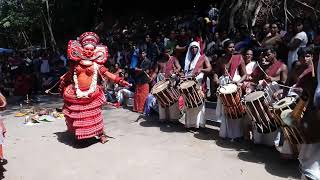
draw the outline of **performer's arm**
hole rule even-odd
[[[152,80],[156,79],[157,75],[159,71],[159,64],[157,63],[156,67],[155,67],[153,72],[151,74],[150,79]]]
[[[181,66],[177,58],[175,58],[174,63],[175,70],[174,71],[175,73],[179,73],[181,69]]]
[[[206,58],[204,60],[204,64],[205,68],[200,70],[202,71],[200,72],[206,73],[210,73],[212,71],[212,67],[207,57],[203,57]]]
[[[280,73],[280,82],[284,84],[287,80],[288,76],[288,69],[286,65],[282,65],[282,69]]]
[[[118,76],[117,76],[114,74],[108,71],[108,69],[103,66],[101,66],[99,70],[102,77],[103,76],[105,79],[109,79],[115,83],[116,83],[122,86],[129,86],[129,83]]]
[[[62,76],[60,78],[59,90],[60,94],[63,94],[64,91],[67,86],[72,82],[73,74],[73,70],[71,70],[69,71]]]
[[[214,73],[213,76],[213,84],[216,86],[220,85],[219,84],[219,77],[217,73]]]
[[[0,104],[0,110],[4,109],[6,107],[7,103],[5,96],[2,95],[2,93],[0,93],[0,101],[2,101],[2,104]]]
[[[240,63],[241,72],[243,73],[241,79],[237,82],[240,83],[246,80],[247,76],[246,68],[245,63],[241,55],[241,65]]]

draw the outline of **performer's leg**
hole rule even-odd
[[[104,133],[100,135],[100,141],[103,145],[104,144],[109,141],[107,135]]]

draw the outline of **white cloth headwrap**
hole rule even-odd
[[[185,60],[185,64],[184,69],[185,76],[190,76],[192,73],[197,63],[200,58],[201,54],[200,56],[200,46],[198,42],[194,41],[195,42],[190,43],[190,45],[189,45]],[[192,58],[192,54],[191,49],[192,46],[197,46],[198,48],[198,50],[196,55],[193,60]],[[191,63],[190,70],[189,68],[190,62]]]

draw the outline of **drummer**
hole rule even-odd
[[[312,76],[314,76],[314,68],[312,60],[310,60],[311,56],[313,56],[313,50],[310,48],[301,48],[298,52],[298,61],[294,64],[292,73],[290,73],[290,75],[286,83],[286,85],[292,86],[292,88],[290,89],[284,89],[283,94],[284,98],[286,96],[297,96],[301,95],[304,86],[303,84],[305,79],[312,79]],[[281,93],[281,90],[280,92],[277,93]]]
[[[264,52],[265,59],[267,64],[269,64],[268,68],[266,69],[264,74],[264,78],[263,82],[265,82],[263,85],[264,89],[263,87],[264,90],[266,86],[267,88],[271,90],[270,96],[271,95],[275,92],[277,92],[280,88],[278,84],[283,84],[286,82],[288,74],[288,70],[287,65],[286,65],[281,61],[277,59],[277,54],[275,49],[271,47],[268,47]],[[274,97],[272,102],[279,98],[280,97]],[[277,83],[272,83],[272,82],[276,82]]]
[[[310,68],[311,70],[311,74],[303,76],[297,84],[298,87],[302,87],[305,94],[309,95],[309,100],[307,105],[306,110],[300,124],[298,124],[299,129],[303,132],[307,141],[305,144],[301,144],[299,158],[301,170],[304,179],[320,179],[320,135],[319,131],[320,127],[320,110],[319,101],[318,97],[320,96],[319,92],[320,72],[320,65],[318,62],[317,73],[317,80],[315,76],[314,68]],[[305,48],[303,53],[303,61],[310,65],[307,67],[313,67],[313,52],[310,48]],[[314,82],[318,81],[318,85]]]
[[[270,95],[270,103],[272,103],[281,97],[277,97],[275,92],[279,91],[280,89],[279,83],[280,84],[284,84],[287,79],[288,71],[287,66],[281,61],[277,59],[277,55],[275,49],[271,47],[267,47],[263,52],[261,62],[262,60],[261,65],[259,64],[257,69],[256,67],[256,74],[258,70],[260,75],[262,74],[262,80],[260,80],[257,89],[260,89],[266,92]],[[258,132],[258,128],[253,128],[253,143],[256,144],[261,144],[269,146],[273,146],[275,145],[275,141],[279,132],[280,131],[274,131],[266,134]]]
[[[201,87],[203,79],[205,73],[210,73],[212,69],[211,65],[208,59],[205,55],[201,55],[200,52],[200,46],[198,42],[195,41],[190,43],[185,59],[184,74],[187,78],[190,77],[195,78],[199,86],[200,87]],[[188,128],[194,128],[205,127],[205,118],[204,120],[205,107],[204,103],[198,107],[192,108],[188,108],[186,109],[185,120],[185,127]]]
[[[282,97],[291,96],[301,96],[303,90],[307,88],[312,89],[312,87],[311,86],[315,75],[313,61],[313,50],[310,48],[303,48],[298,51],[298,60],[294,66],[292,71],[289,75],[289,77],[285,85],[289,85],[293,87],[288,91],[288,89],[284,89],[284,91],[282,95],[275,95],[278,96],[284,96]],[[294,156],[296,156],[290,147],[289,142],[288,140],[284,140],[283,143],[279,143],[281,142],[281,138],[279,135],[278,137],[275,142],[276,142],[276,146],[277,150],[281,153],[281,157],[287,159],[297,158]],[[280,91],[276,93],[281,93],[281,91]]]
[[[177,58],[168,54],[168,52],[165,53],[161,54],[158,59],[153,76],[156,76],[156,82],[170,78],[172,78],[181,71],[181,67]],[[181,112],[179,108],[179,102],[177,102],[169,107],[163,108],[158,101],[159,113],[159,120],[162,121],[170,121],[177,122],[180,118]]]
[[[220,77],[214,80],[215,83],[219,85],[224,85],[228,83],[232,82],[236,83],[240,85],[246,78],[247,75],[245,63],[241,55],[235,54],[235,46],[233,41],[229,40],[224,40],[223,44],[226,54],[218,60],[217,65],[217,70],[216,68],[217,76],[214,77]],[[218,100],[216,111],[216,115],[221,124],[219,133],[220,137],[234,139],[243,137],[242,118],[238,119],[231,119],[226,116],[223,106],[220,99]]]
[[[175,56],[171,56],[168,52],[169,51],[165,51],[165,53],[160,54],[158,58],[157,64],[155,68],[154,75],[156,75],[156,78],[157,82],[165,79],[171,77],[171,75],[180,73],[181,67],[178,60]]]

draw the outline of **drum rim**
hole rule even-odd
[[[284,107],[292,105],[295,101],[295,98],[293,97],[286,97],[279,100],[279,101],[274,103],[273,106],[274,109],[280,109]],[[280,105],[277,104],[283,101],[285,102],[283,103],[287,103],[286,104]],[[285,101],[286,99],[292,100],[290,102],[292,103],[289,103],[289,101]]]
[[[219,86],[218,91],[220,94],[232,94],[236,92],[237,92],[239,87],[235,84],[225,84],[227,85],[223,85]],[[222,88],[226,86],[233,86],[237,88],[235,90],[231,92],[226,92],[228,93],[224,92],[224,93],[220,91],[220,89],[224,89]]]
[[[262,97],[264,97],[265,93],[264,91],[255,91],[253,92],[252,92],[248,94],[244,97],[245,102],[250,102],[260,99]],[[260,95],[250,99],[248,98],[254,95],[251,94],[257,94],[258,93],[262,93]]]
[[[156,94],[160,92],[161,92],[168,87],[170,82],[165,80],[163,80],[158,82],[153,86],[153,87],[151,91],[151,94]],[[164,87],[162,89],[158,88],[160,87]],[[166,85],[167,86],[162,86],[162,85]]]
[[[287,109],[283,111],[282,111],[280,115],[281,120],[287,125],[290,126],[292,126],[292,124],[287,124],[285,120],[286,119],[291,119],[292,122],[293,120],[290,116],[291,112],[293,112],[293,110],[291,109]]]
[[[187,89],[197,84],[196,83],[196,82],[192,80],[188,80],[183,82],[179,85],[180,89]],[[185,87],[184,88],[185,84],[190,84],[191,82],[191,85],[187,87]]]

